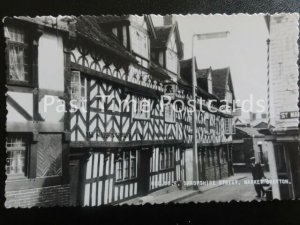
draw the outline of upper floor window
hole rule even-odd
[[[220,132],[219,121],[216,121],[215,124],[215,128],[216,134],[219,134]]]
[[[82,76],[81,75],[79,71],[72,71],[71,80],[71,95],[72,105],[70,106],[74,107],[75,106],[76,108],[85,107],[86,99],[86,79]]]
[[[133,98],[132,102],[133,106],[133,118],[138,119],[150,119],[150,100],[143,97],[138,96],[138,97]]]
[[[30,48],[28,38],[24,30],[16,27],[8,27],[6,30],[7,41],[8,47],[8,81],[16,83],[21,83],[28,84],[31,82],[30,71]]]
[[[28,147],[27,142],[25,138],[21,136],[13,136],[7,138],[6,147],[7,151],[6,168],[6,173],[8,177],[25,177],[27,171],[26,170],[26,161],[27,149]]]
[[[205,129],[206,133],[209,133],[210,131],[210,120],[209,119],[205,119]]]
[[[224,123],[225,127],[224,125],[225,129],[225,134],[229,134],[227,135],[232,134],[233,134],[233,132],[232,119],[230,118],[225,118],[224,122],[225,124]]]
[[[175,111],[173,107],[174,107],[173,104],[169,103],[171,104],[166,105],[165,108],[165,120],[166,122],[175,123],[176,121]]]

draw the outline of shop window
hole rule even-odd
[[[9,137],[7,138],[6,147],[7,151],[6,168],[6,173],[9,179],[10,178],[18,178],[25,177],[27,174],[26,167],[26,163],[28,151],[28,145],[27,141],[24,137],[20,136],[12,136],[14,137]]]
[[[161,149],[160,150],[160,170],[164,170],[166,169],[173,168],[174,166],[174,148],[170,147],[166,147]]]
[[[116,162],[116,180],[122,180],[123,178],[122,170],[123,164],[122,158],[120,159]]]
[[[130,159],[130,177],[132,178],[136,177],[136,151],[131,151],[130,154],[131,154]]]
[[[165,154],[163,149],[161,150],[160,151],[160,169],[163,170],[165,169]]]
[[[31,83],[30,70],[30,47],[28,38],[24,30],[16,27],[8,27],[5,32],[7,37],[8,51],[8,82],[12,83],[27,84],[27,85]]]
[[[136,178],[136,168],[137,166],[136,153],[137,155],[136,150],[132,150],[130,151],[127,150],[121,153],[120,153],[116,161],[116,179],[117,181],[126,180],[134,178]]]

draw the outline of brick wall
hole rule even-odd
[[[68,206],[70,203],[70,189],[69,185],[59,185],[57,186],[45,187],[41,188],[27,189],[23,190],[6,192],[5,195],[6,198],[5,207],[9,208],[14,207],[31,207],[36,206],[40,207],[57,206]]]

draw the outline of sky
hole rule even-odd
[[[254,103],[253,112],[261,109],[254,104],[258,100],[263,100],[265,109],[267,109],[267,46],[266,41],[268,37],[268,30],[263,15],[234,15],[230,16],[216,15],[213,16],[199,15],[176,16],[173,17],[178,22],[180,37],[184,45],[184,59],[190,58],[192,54],[192,35],[205,33],[229,31],[228,37],[222,38],[203,40],[195,40],[194,50],[199,69],[204,68],[212,67],[212,69],[230,67],[234,90],[236,99],[243,100],[248,100],[252,94]],[[155,26],[163,25],[163,20],[161,16],[151,16]],[[243,113],[242,116],[248,119],[248,113]],[[245,108],[249,109],[249,104],[245,104]]]

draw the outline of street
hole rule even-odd
[[[221,186],[208,190],[203,193],[198,194],[175,202],[178,203],[199,202],[219,201],[224,202],[233,200],[240,201],[244,201],[261,200],[255,197],[256,193],[253,185],[245,184],[244,185],[243,181],[248,179],[252,179],[252,175],[251,174],[247,174],[245,178],[238,180],[238,185],[225,185]]]

